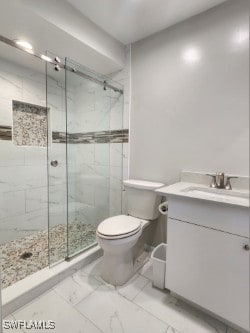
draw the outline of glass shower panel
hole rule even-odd
[[[75,71],[67,70],[66,73],[67,130],[68,135],[67,146],[68,180],[68,257],[96,244],[95,233],[98,224],[106,218],[113,215],[114,210],[117,214],[121,214],[121,184],[122,146],[111,148],[113,146],[112,139],[113,132],[111,128],[121,128],[122,110],[122,104],[119,92],[115,92],[105,85],[105,79],[70,60],[66,58],[66,64],[67,68],[74,68]],[[113,161],[111,166],[111,153]]]
[[[122,182],[123,176],[123,146],[124,148],[123,139],[123,117],[124,95],[119,92],[111,90],[111,102],[110,125],[110,129],[113,138],[110,143],[110,195],[109,212],[110,216],[113,216],[121,214],[123,201],[122,190],[123,186]]]
[[[99,223],[110,216],[121,214],[122,206],[122,176],[123,134],[122,126],[123,110],[123,101],[122,86],[101,75],[94,73],[82,66],[69,59],[65,59],[65,63],[61,63],[64,67],[60,71],[56,71],[53,64],[47,64],[47,105],[49,112],[49,123],[48,136],[49,140],[48,153],[48,183],[49,205],[49,251],[50,265],[70,257],[96,244],[95,232]],[[53,60],[55,55],[48,54]]]
[[[48,218],[49,240],[49,263],[51,265],[67,257],[67,181],[66,146],[66,117],[65,94],[65,72],[64,68],[59,71],[55,70],[54,64],[47,63],[47,106],[49,110],[48,143],[48,197],[49,201]],[[55,55],[48,53],[47,55],[54,60]],[[64,59],[61,57],[61,63],[64,64]]]

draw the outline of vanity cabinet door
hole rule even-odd
[[[249,244],[249,239],[223,232],[168,218],[168,244],[167,257],[166,288],[193,302],[244,329],[249,330],[249,251],[243,247]]]

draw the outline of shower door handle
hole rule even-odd
[[[58,166],[58,161],[57,160],[53,160],[50,162],[51,166],[56,167]]]

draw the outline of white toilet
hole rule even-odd
[[[100,223],[96,232],[97,241],[104,252],[101,276],[107,282],[113,285],[121,285],[127,282],[133,275],[135,271],[134,266],[135,259],[133,253],[133,247],[137,242],[142,233],[143,229],[152,221],[156,219],[159,215],[158,207],[162,198],[153,191],[165,184],[138,180],[126,180],[124,183],[126,197],[125,197],[128,215],[120,215],[109,218]]]

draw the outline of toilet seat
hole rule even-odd
[[[137,233],[141,230],[141,226],[142,222],[140,219],[130,216],[124,215],[119,215],[104,220],[104,221],[100,223],[97,229],[97,235],[102,238],[107,239],[119,239],[128,237],[133,235]]]

